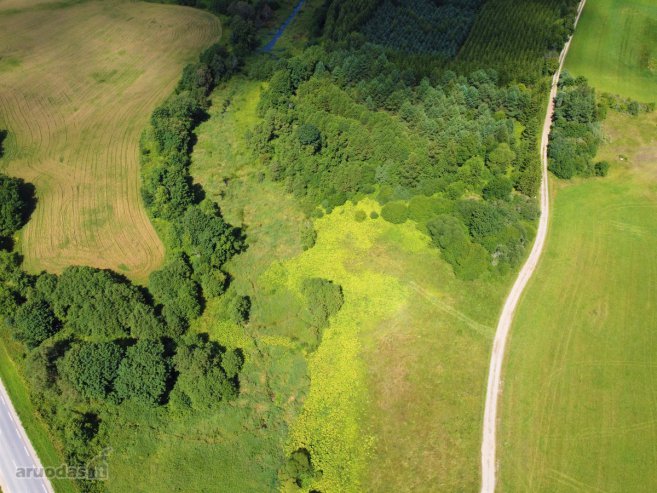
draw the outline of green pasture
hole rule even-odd
[[[582,15],[567,59],[566,68],[575,75],[584,75],[596,89],[632,98],[644,103],[657,102],[657,3],[652,0],[589,0]]]
[[[600,148],[599,157],[613,163],[609,177],[563,182],[553,181],[553,214],[545,253],[518,310],[509,345],[501,405],[499,446],[501,466],[501,491],[564,492],[649,492],[657,490],[657,416],[657,348],[655,330],[657,322],[657,258],[654,254],[657,241],[657,115],[651,114],[637,118],[611,113],[605,125],[606,143]]]

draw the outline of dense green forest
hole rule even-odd
[[[481,68],[493,68],[497,70],[503,82],[514,81],[532,85],[548,83],[544,77],[552,75],[558,66],[558,58],[565,39],[573,32],[573,26],[578,4],[576,0],[536,0],[524,2],[513,0],[487,0],[482,5],[469,36],[451,65],[456,69],[467,72]]]
[[[406,83],[394,65],[388,62],[380,48],[366,44],[362,48],[332,54],[332,59],[312,48],[304,59],[289,59],[287,68],[274,73],[260,106],[264,121],[254,133],[253,145],[267,164],[274,179],[285,181],[290,191],[307,200],[309,207],[319,203],[326,212],[346,201],[373,192],[384,205],[383,218],[402,223],[408,218],[427,225],[440,215],[451,214],[472,232],[472,239],[496,258],[496,265],[513,266],[522,256],[522,250],[531,235],[527,228],[537,212],[528,198],[535,194],[540,179],[535,147],[536,119],[540,105],[532,92],[517,86],[497,87],[495,72],[480,71],[465,77],[447,72],[433,84],[426,78],[416,85]],[[485,251],[479,247],[476,262],[482,267],[487,264]],[[300,66],[309,80],[293,79]],[[367,67],[366,60],[377,60],[375,67]],[[355,67],[361,67],[362,73],[349,73]],[[454,264],[466,261],[453,256]],[[490,221],[480,229],[478,221]]]
[[[540,181],[540,166],[536,149],[538,123],[544,95],[541,85],[533,87],[518,83],[501,83],[495,70],[479,70],[461,76],[450,70],[436,70],[428,77],[398,65],[382,46],[351,38],[327,48],[311,46],[298,56],[276,62],[258,108],[263,122],[253,131],[249,140],[274,179],[281,181],[306,204],[309,214],[327,212],[346,201],[372,194],[383,204],[383,217],[393,223],[415,220],[432,238],[459,275],[471,279],[490,271],[507,271],[523,258],[525,246],[531,241],[537,209],[533,201]]]
[[[474,21],[481,0],[449,0],[442,2],[430,0],[406,0],[396,1],[386,0],[379,5],[364,25],[362,31],[368,41],[409,53],[426,53],[447,58],[454,57],[467,36]]]

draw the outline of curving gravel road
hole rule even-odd
[[[514,315],[521,296],[538,263],[543,250],[547,234],[549,219],[548,160],[547,151],[554,110],[554,103],[558,87],[558,83],[566,56],[572,40],[572,36],[566,43],[560,55],[559,62],[559,67],[553,77],[548,107],[544,123],[541,142],[541,152],[542,178],[540,196],[540,203],[541,215],[534,245],[526,262],[523,266],[506,300],[497,326],[490,363],[486,397],[481,455],[482,479],[481,493],[494,493],[496,482],[496,432],[498,399],[501,388],[501,377],[507,339]],[[586,0],[581,0],[575,22],[576,27],[583,10]]]

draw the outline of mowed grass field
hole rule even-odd
[[[657,242],[657,114],[634,118],[612,113],[604,125],[608,141],[601,149],[599,157],[613,162],[610,177],[571,182],[552,182],[554,194],[551,230],[545,254],[520,306],[511,335],[503,388],[499,444],[501,467],[500,491],[563,492],[657,492],[657,273],[657,257],[654,253]]]
[[[596,0],[587,2],[577,30],[567,62],[566,67],[572,74],[585,76],[596,89],[632,98],[644,102],[657,102],[657,3],[653,0]]]
[[[153,109],[173,90],[184,64],[196,58],[201,50],[219,38],[221,30],[218,18],[196,9],[121,0],[52,3],[37,1],[0,0],[0,128],[8,128],[4,171],[34,183],[38,197],[37,207],[22,235],[20,244],[28,270],[59,272],[68,265],[79,264],[115,269],[138,281],[142,281],[163,261],[164,249],[141,203],[138,150],[139,138]]]

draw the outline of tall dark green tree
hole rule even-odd
[[[22,196],[21,189],[24,183],[21,179],[15,178],[0,174],[0,236],[11,236],[19,229],[23,226],[27,205],[24,201]]]
[[[170,371],[170,364],[165,355],[164,345],[158,340],[141,339],[137,343],[126,350],[125,356],[119,367],[114,386],[117,397],[121,400],[126,400],[130,399],[147,404],[154,405],[160,403],[165,392]]]
[[[215,343],[204,340],[199,336],[195,336],[185,343],[178,346],[177,352],[173,359],[178,376],[174,391],[177,392],[178,396],[189,402],[192,408],[202,410],[214,407],[223,401],[234,398],[238,391],[237,384],[233,376],[235,361],[230,359],[227,366],[228,373],[222,364],[224,351]]]
[[[54,315],[52,308],[45,300],[39,297],[32,297],[17,309],[14,318],[14,323],[15,327],[14,334],[16,338],[24,342],[30,348],[36,348],[47,339],[53,335],[59,330],[60,326]]]
[[[113,342],[97,343],[80,342],[73,345],[58,364],[59,373],[84,397],[97,400],[103,400],[112,392],[114,381],[118,375],[118,371],[123,357],[123,349]]]

